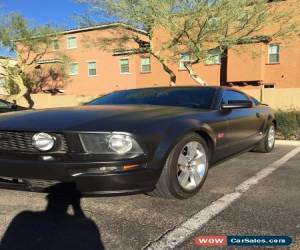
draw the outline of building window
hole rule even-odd
[[[206,64],[210,65],[217,64],[221,64],[221,55],[219,50],[217,49],[213,49],[209,51],[206,61]]]
[[[71,63],[69,66],[69,75],[77,75],[79,71],[79,67],[78,63]]]
[[[265,83],[264,88],[275,88],[275,85],[273,84],[266,84]]]
[[[88,75],[91,76],[96,76],[97,72],[96,67],[96,62],[94,61],[92,62],[88,62]]]
[[[59,43],[57,39],[53,40],[52,41],[52,47],[53,51],[59,50]]]
[[[142,58],[141,59],[141,72],[144,73],[151,72],[151,62],[150,57],[144,57]]]
[[[183,53],[185,54],[181,54],[180,57],[179,69],[182,70],[186,70],[185,63],[189,63],[190,61],[190,54],[188,53]]]
[[[120,60],[120,70],[121,74],[124,74],[129,73],[130,69],[129,68],[129,60],[128,58],[124,58]]]
[[[280,55],[280,46],[276,44],[271,44],[268,49],[269,55],[269,63],[279,63]]]
[[[77,38],[75,37],[68,37],[67,42],[67,47],[68,49],[72,49],[77,48]]]

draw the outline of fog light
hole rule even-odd
[[[32,144],[37,150],[42,151],[47,151],[52,150],[55,144],[55,138],[52,136],[46,133],[38,133],[34,135],[32,139]]]
[[[121,168],[119,167],[99,167],[101,168],[90,169],[89,168],[88,173],[102,173],[113,172]]]
[[[112,173],[118,171],[122,171],[123,169],[123,167],[110,166],[106,166],[106,167],[93,168],[77,170],[72,170],[71,169],[70,174],[74,177],[85,175],[102,174],[108,173]]]
[[[54,157],[52,156],[42,156],[42,158],[41,156],[42,160],[47,161],[54,161]]]

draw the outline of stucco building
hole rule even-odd
[[[52,51],[46,57],[44,62],[55,60],[52,52],[61,52],[70,57],[71,61],[67,68],[69,78],[64,88],[65,94],[88,95],[99,95],[118,90],[123,89],[158,86],[167,86],[169,82],[169,76],[163,69],[162,65],[154,58],[145,53],[134,53],[138,47],[136,43],[129,42],[124,53],[110,51],[91,44],[105,38],[111,39],[118,36],[123,32],[132,32],[146,40],[146,32],[120,23],[115,23],[91,27],[65,31],[58,40],[53,40]],[[225,66],[219,54],[214,54],[203,63],[192,66],[194,71],[200,75],[205,81],[212,85],[226,84],[230,86],[239,86],[247,88],[257,88],[261,86],[268,88],[295,88],[300,87],[300,36],[298,35],[288,41],[259,42],[249,45],[242,45],[228,51],[228,59]],[[171,64],[170,68],[176,73],[178,85],[191,85],[195,84],[183,66],[183,61],[190,59],[188,54],[182,54],[181,59]],[[288,6],[288,0],[281,3]]]

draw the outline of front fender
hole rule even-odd
[[[155,152],[154,156],[153,167],[156,168],[162,168],[164,165],[167,158],[171,151],[180,140],[186,135],[190,133],[204,133],[208,137],[211,142],[212,150],[214,150],[216,143],[216,137],[214,132],[212,128],[208,124],[195,119],[187,119],[187,120],[176,122],[169,125],[163,135],[158,147]]]

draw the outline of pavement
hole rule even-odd
[[[194,238],[200,235],[284,235],[291,236],[294,244],[288,249],[300,249],[300,154],[297,146],[279,145],[270,154],[264,154],[251,152],[243,154],[210,169],[206,182],[198,195],[188,200],[181,201],[169,200],[142,195],[123,196],[117,197],[85,198],[72,201],[56,201],[51,197],[42,194],[4,190],[0,190],[0,232],[2,240],[0,245],[0,249],[93,249],[170,249],[172,244],[168,245],[166,239],[172,239],[176,232],[183,232],[179,243],[172,246],[176,249],[201,249],[194,245]],[[215,205],[221,200],[224,204],[224,197],[238,193],[236,197],[217,209]],[[198,214],[208,214],[205,220],[199,220]],[[182,226],[188,224],[192,227],[188,230]],[[239,189],[242,183],[246,184],[243,189]]]

